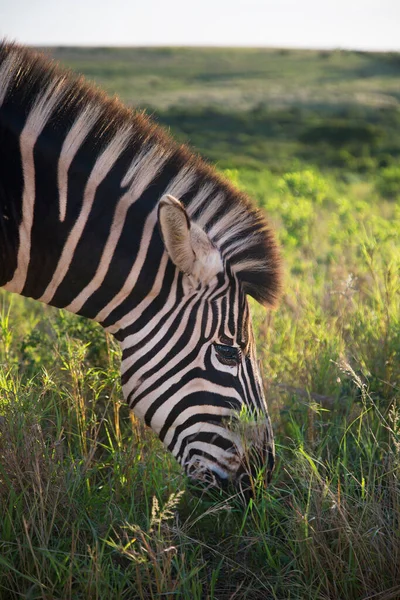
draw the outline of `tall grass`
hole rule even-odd
[[[179,467],[149,430],[131,416],[123,402],[119,380],[119,349],[112,338],[88,321],[4,293],[0,301],[0,599],[133,599],[166,598],[263,600],[267,599],[386,600],[400,598],[400,350],[399,247],[400,210],[397,201],[381,201],[373,181],[336,182],[315,172],[297,172],[280,178],[265,172],[238,171],[227,174],[265,205],[284,243],[286,283],[281,309],[267,314],[254,304],[253,311],[269,404],[276,432],[278,464],[269,490],[257,490],[256,498],[245,509],[233,498],[198,499],[189,493]]]

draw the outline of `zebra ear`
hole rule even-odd
[[[192,277],[205,286],[219,272],[223,269],[221,255],[208,236],[199,226],[191,221],[182,203],[171,195],[161,197],[158,210],[158,222],[166,250],[171,260],[180,271]]]

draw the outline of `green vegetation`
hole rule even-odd
[[[339,51],[312,51],[255,49],[143,48],[105,49],[58,48],[50,50],[55,57],[98,83],[111,93],[117,93],[126,103],[147,109],[180,140],[191,143],[199,152],[223,168],[237,167],[266,168],[281,173],[312,164],[324,169],[348,170],[352,172],[373,172],[380,168],[400,163],[400,59],[398,54]]]
[[[255,302],[252,306],[268,399],[276,434],[278,464],[270,488],[260,491],[245,511],[232,499],[202,500],[191,496],[178,466],[149,430],[130,416],[122,400],[119,379],[119,350],[111,337],[94,324],[27,300],[2,294],[0,332],[0,599],[124,599],[175,598],[197,600],[291,600],[393,600],[400,597],[400,249],[399,244],[400,216],[399,167],[395,153],[378,150],[379,138],[369,121],[363,134],[354,126],[354,135],[363,137],[364,151],[340,171],[325,158],[297,160],[296,148],[308,149],[304,138],[284,143],[285,167],[276,168],[273,154],[246,166],[241,157],[230,162],[224,173],[265,208],[281,239],[285,264],[285,292],[279,310],[266,313]],[[314,81],[315,65],[333,63],[351,92],[355,63],[376,66],[375,79],[393,83],[392,76],[399,63],[398,56],[350,54],[348,70],[340,60],[344,53],[271,53],[278,65],[287,59],[285,75]],[[144,57],[140,67],[144,77],[152,56],[163,80],[159,56],[184,71],[188,56],[197,51],[133,50]],[[236,67],[251,78],[244,59],[254,51],[233,51],[220,51],[227,61],[219,72]],[[95,50],[100,71],[102,56],[123,51]],[[210,81],[217,66],[211,51],[209,58]],[[319,111],[312,116],[316,123],[324,113]],[[112,60],[102,69],[114,69]]]

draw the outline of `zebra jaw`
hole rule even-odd
[[[260,459],[259,453],[254,452],[251,459],[243,454],[234,456],[232,455],[233,470],[228,470],[217,462],[205,461],[200,457],[193,459],[188,463],[184,465],[184,469],[189,479],[191,489],[196,493],[223,492],[230,497],[238,496],[247,503],[256,494],[256,490],[259,486],[259,473],[263,470],[259,459],[257,463],[253,459],[256,453]],[[265,488],[270,479],[271,473],[269,472],[262,483],[262,488]],[[260,471],[255,470],[255,464],[258,464]]]
[[[270,481],[274,465],[274,453],[273,444],[267,443],[265,433],[267,425],[265,415],[257,421],[244,423],[240,421],[236,412],[231,420],[227,420],[223,438],[232,442],[232,447],[225,451],[215,443],[213,459],[196,454],[188,461],[180,461],[190,481],[192,489],[203,492],[221,490],[232,495],[239,494],[247,503],[254,495],[257,487],[265,488]],[[193,445],[196,445],[196,436],[192,435]]]

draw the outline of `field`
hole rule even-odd
[[[279,310],[266,313],[254,303],[252,307],[268,400],[276,437],[278,462],[271,486],[245,508],[221,496],[212,501],[191,496],[179,467],[149,430],[127,413],[119,384],[119,349],[114,340],[93,323],[22,298],[1,294],[0,324],[0,600],[111,599],[270,600],[395,600],[400,598],[400,88],[400,55],[266,50],[124,49],[60,49],[48,51],[126,101],[145,108],[182,140],[188,140],[267,211],[283,248],[286,287]]]

